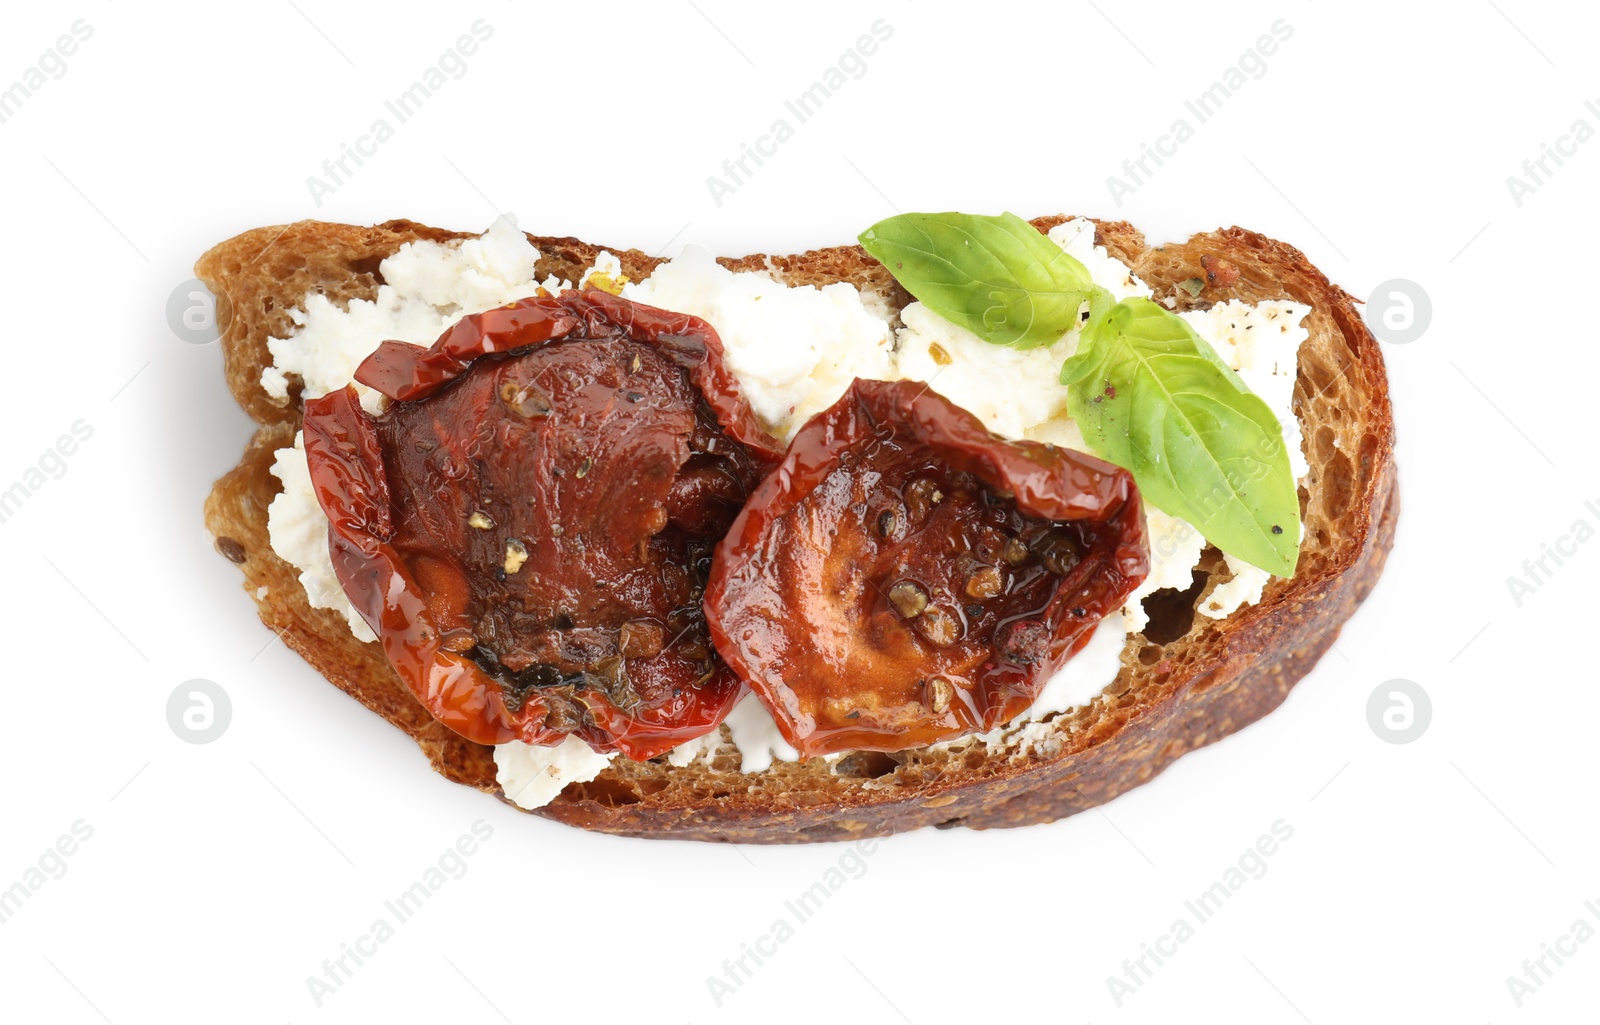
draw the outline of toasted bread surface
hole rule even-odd
[[[1196,235],[1186,242],[1152,247],[1126,222],[1097,222],[1096,240],[1180,310],[1231,300],[1290,299],[1311,306],[1294,399],[1311,471],[1300,491],[1306,533],[1295,577],[1271,580],[1261,600],[1219,621],[1194,612],[1230,574],[1218,551],[1207,549],[1191,592],[1165,595],[1144,633],[1129,638],[1116,682],[1089,704],[1051,718],[1045,734],[994,746],[976,738],[917,752],[851,754],[837,761],[777,762],[768,771],[745,774],[727,737],[714,758],[683,767],[618,759],[592,782],[572,784],[537,814],[593,830],[629,835],[749,843],[788,843],[882,835],[928,825],[990,828],[1050,821],[1103,803],[1155,776],[1178,756],[1228,735],[1274,709],[1326,651],[1381,572],[1398,516],[1391,409],[1382,358],[1353,301],[1292,247],[1238,227]],[[219,298],[228,387],[261,426],[239,465],[217,483],[204,512],[219,551],[240,565],[263,622],[332,682],[412,736],[440,774],[499,796],[492,749],[467,741],[434,722],[394,674],[377,645],[357,642],[340,614],[310,607],[295,570],[271,550],[266,508],[280,487],[269,471],[275,450],[292,443],[299,417],[297,400],[275,401],[259,387],[269,339],[291,331],[290,311],[315,291],[339,303],[376,294],[382,260],[408,241],[467,237],[402,220],[362,228],[308,221],[246,232],[204,254],[196,272]],[[896,312],[911,300],[884,268],[856,245],[787,256],[756,255],[720,261],[735,270],[764,270],[789,285],[849,282]],[[661,261],[636,250],[596,246],[576,239],[529,236],[542,255],[537,272],[576,281],[603,247],[618,257],[630,279],[646,278]],[[1230,284],[1208,284],[1194,297],[1177,284],[1206,274],[1201,257],[1229,260],[1240,272]],[[1058,215],[1033,221],[1042,232],[1067,219]]]

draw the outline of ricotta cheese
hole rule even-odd
[[[316,398],[349,385],[358,366],[383,340],[398,340],[428,346],[458,320],[532,294],[537,287],[534,269],[539,253],[509,218],[501,217],[480,237],[443,243],[420,241],[408,243],[380,264],[381,284],[373,300],[353,299],[343,309],[318,292],[306,296],[303,307],[289,313],[297,328],[287,337],[267,341],[273,363],[263,371],[261,383],[268,395],[287,399],[290,374],[302,380],[304,398]],[[372,412],[380,411],[382,396],[357,383],[363,404]],[[551,279],[544,286],[555,293],[565,284]]]
[[[1231,579],[1215,587],[1198,608],[1199,613],[1213,619],[1223,619],[1244,605],[1258,603],[1271,576],[1268,572],[1233,556],[1224,554],[1224,559],[1232,575]]]
[[[619,258],[607,251],[603,250],[598,253],[594,264],[580,279],[578,288],[594,287],[612,294],[619,294],[628,279],[624,273]]]
[[[990,344],[968,330],[943,319],[919,302],[913,302],[902,311],[903,328],[898,332],[897,377],[927,382],[931,389],[978,417],[990,431],[1012,438],[1021,438],[1038,425],[1067,421],[1067,390],[1058,382],[1062,363],[1076,350],[1079,334],[1075,328],[1054,345],[1022,350]]]
[[[1253,305],[1232,299],[1203,311],[1191,311],[1181,314],[1256,395],[1263,399],[1279,420],[1288,452],[1292,476],[1302,482],[1309,472],[1299,421],[1293,410],[1293,391],[1297,377],[1299,345],[1310,335],[1303,323],[1312,308],[1292,301],[1268,301]],[[1224,554],[1232,578],[1216,586],[1197,609],[1208,618],[1222,620],[1242,606],[1259,602],[1272,574],[1241,559]]]
[[[1121,657],[1130,631],[1122,613],[1112,613],[1098,623],[1087,644],[1058,672],[1048,680],[1023,718],[1038,719],[1053,713],[1066,711],[1089,703],[1116,679],[1122,667]]]
[[[303,445],[303,434],[297,432],[293,446],[277,450],[270,471],[281,481],[283,490],[270,502],[268,510],[269,543],[277,554],[300,571],[298,576],[312,607],[330,609],[339,613],[346,619],[354,636],[365,643],[376,640],[375,634],[354,609],[334,571],[329,552],[329,522],[314,494]]]
[[[517,742],[495,746],[496,778],[507,798],[521,807],[531,810],[549,804],[569,783],[593,781],[610,763],[616,754],[598,754],[580,739],[569,735],[557,745],[540,747]]]
[[[786,442],[807,419],[836,402],[855,378],[894,379],[892,342],[887,321],[865,309],[860,291],[846,283],[793,287],[780,284],[765,272],[729,271],[704,250],[689,246],[681,255],[658,268],[646,281],[626,285],[622,295],[638,302],[702,318],[712,324],[724,346],[726,365],[739,379],[758,419],[773,434]]]
[[[701,737],[684,743],[668,752],[666,756],[670,765],[677,767],[685,767],[701,760],[710,761],[715,755],[721,744],[721,731],[717,729]]]
[[[1128,266],[1109,254],[1105,247],[1094,244],[1095,223],[1087,218],[1073,218],[1048,231],[1048,237],[1070,255],[1078,259],[1088,270],[1094,283],[1108,290],[1117,301],[1133,297],[1151,298],[1153,294],[1151,289],[1134,275]]]
[[[995,433],[1088,451],[1077,425],[1068,418],[1058,370],[1079,344],[1077,328],[1053,345],[1022,351],[991,345],[915,302],[903,309],[898,331],[883,300],[847,284],[789,287],[765,272],[729,271],[704,250],[690,247],[642,281],[621,284],[628,299],[705,318],[718,333],[729,365],[763,425],[783,441],[840,397],[854,378],[921,380],[978,417]],[[359,363],[384,339],[428,345],[460,318],[527,296],[540,286],[555,294],[570,283],[534,280],[538,252],[509,219],[501,218],[480,238],[447,243],[412,242],[382,263],[378,295],[340,308],[319,295],[308,296],[289,337],[268,341],[274,363],[261,376],[268,394],[287,397],[289,376],[299,377],[309,398],[346,386]],[[1121,612],[1103,620],[1084,649],[1047,683],[1026,715],[976,739],[988,743],[1041,743],[1050,731],[1039,719],[1088,703],[1118,676],[1127,636],[1148,625],[1142,600],[1161,588],[1188,589],[1206,543],[1192,525],[1147,506],[1152,572]],[[1308,473],[1292,399],[1308,307],[1293,302],[1231,303],[1181,314],[1280,418],[1296,478]],[[340,588],[327,555],[327,524],[311,490],[301,440],[278,452],[272,471],[285,486],[268,511],[273,549],[296,567],[312,604],[343,613],[358,639],[373,637]],[[612,759],[570,738],[552,749],[511,743],[496,748],[500,784],[514,801],[529,809],[549,802],[570,782],[592,780]],[[1094,223],[1076,218],[1049,231],[1049,238],[1083,263],[1095,282],[1118,299],[1151,295],[1151,290],[1094,240]],[[725,721],[745,772],[765,771],[774,761],[798,758],[756,697],[742,699]],[[1215,587],[1200,612],[1217,619],[1260,599],[1270,574],[1227,556],[1233,578]],[[668,763],[681,766],[712,758],[722,743],[720,730],[670,751]],[[616,256],[604,252],[578,280],[611,290],[624,279]],[[377,412],[382,397],[362,389],[364,405]]]
[[[748,694],[736,704],[725,720],[732,740],[741,753],[741,771],[748,773],[764,771],[769,768],[775,758],[786,761],[798,761],[799,753],[784,740],[774,720],[754,694]]]
[[[1149,622],[1143,605],[1144,599],[1158,590],[1166,589],[1187,590],[1192,584],[1192,571],[1198,564],[1206,546],[1204,537],[1189,522],[1168,515],[1147,503],[1145,507],[1147,539],[1150,552],[1150,571],[1144,582],[1130,595],[1122,610],[1130,632],[1141,632]]]
[[[1253,393],[1265,401],[1279,419],[1289,455],[1292,475],[1299,482],[1309,473],[1309,465],[1303,450],[1300,423],[1293,411],[1293,392],[1297,377],[1298,349],[1310,332],[1302,325],[1312,308],[1292,301],[1266,301],[1254,305],[1231,299],[1205,310],[1189,311],[1179,315],[1216,350],[1220,358],[1236,372]]]

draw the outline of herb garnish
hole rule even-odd
[[[1298,495],[1280,425],[1272,411],[1183,319],[1151,300],[1135,297],[1119,301],[1093,282],[1087,268],[1027,222],[1009,212],[998,216],[912,213],[885,219],[861,234],[860,241],[912,295],[937,314],[992,343],[1023,349],[1053,344],[1081,323],[1077,350],[1064,364],[1060,378],[1068,389],[1068,405],[1092,452],[1131,471],[1147,500],[1164,511],[1187,521],[1220,550],[1280,576],[1292,576],[1299,553],[1300,523]]]

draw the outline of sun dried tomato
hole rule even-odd
[[[777,453],[723,363],[720,341],[708,324],[591,290],[519,301],[461,321],[429,348],[387,341],[357,370],[356,379],[394,400],[379,417],[364,412],[352,387],[307,403],[303,429],[313,484],[331,523],[330,548],[338,578],[409,688],[440,722],[476,742],[552,744],[574,734],[596,749],[646,759],[715,728],[742,691],[741,683],[709,646],[701,602],[714,548]]]
[[[806,756],[856,749],[895,751],[992,728],[1028,708],[1043,683],[1084,643],[1097,620],[1119,607],[1149,571],[1141,503],[1130,473],[1090,456],[1029,441],[1009,441],[988,433],[977,419],[918,382],[857,381],[840,401],[801,428],[783,461],[755,492],[717,550],[705,603],[714,645],[771,711],[787,741]]]

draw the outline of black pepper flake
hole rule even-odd
[[[845,718],[850,719],[858,719],[861,714],[859,710],[853,710],[846,715]]]
[[[1087,615],[1087,610],[1082,607],[1076,607],[1071,611],[1075,617],[1082,618]]]
[[[1272,533],[1276,535],[1280,535],[1283,533],[1283,529],[1280,525],[1274,524],[1271,528]]]

